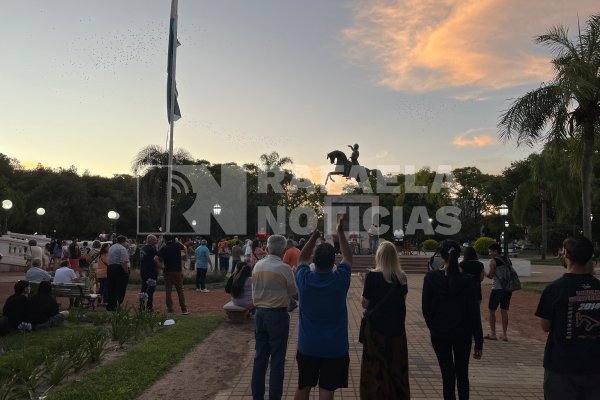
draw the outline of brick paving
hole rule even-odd
[[[510,342],[501,342],[485,341],[482,360],[470,360],[471,399],[543,399],[542,383],[543,377],[543,369],[542,364],[544,345],[542,341],[516,335],[509,327]],[[409,275],[409,293],[407,299],[407,313],[406,324],[409,354],[409,369],[411,396],[414,399],[442,399],[442,387],[441,376],[435,355],[430,344],[429,333],[421,314],[421,296],[423,275]],[[360,362],[363,346],[357,341],[362,309],[360,303],[362,285],[357,277],[353,277],[348,297],[350,354],[349,388],[336,390],[336,399],[359,399]],[[284,384],[284,399],[293,399],[296,387],[298,374],[295,358],[298,330],[298,312],[294,311],[291,315],[290,337],[286,359],[286,374]],[[252,359],[250,358],[239,376],[231,382],[231,387],[218,393],[215,400],[239,400],[252,398],[250,386],[252,370]],[[311,399],[318,399],[318,390],[312,390]],[[538,321],[534,320],[531,329],[538,329]],[[484,321],[484,333],[488,324]],[[254,343],[248,345],[253,349]]]

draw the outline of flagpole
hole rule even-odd
[[[172,60],[170,81],[170,108],[169,112],[170,120],[170,130],[168,156],[168,173],[166,197],[166,210],[165,233],[171,233],[171,209],[172,185],[173,163],[173,140],[174,128],[175,90],[176,59],[177,45],[177,12],[178,0],[172,0],[171,11],[171,19],[175,21],[172,27],[170,27],[172,38],[173,38],[171,60]]]

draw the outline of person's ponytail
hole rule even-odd
[[[448,278],[449,286],[451,290],[456,290],[460,273],[458,260],[461,252],[461,248],[458,242],[451,240],[444,240],[440,246],[440,254],[445,263],[447,263],[446,274]]]

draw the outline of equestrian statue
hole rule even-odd
[[[335,164],[335,167],[334,171],[328,173],[325,184],[326,185],[330,178],[334,182],[332,175],[341,175],[347,179],[355,178],[359,184],[364,177],[378,177],[381,172],[376,169],[369,169],[363,166],[358,163],[359,151],[359,145],[354,143],[354,146],[348,145],[352,151],[350,158],[349,160],[345,153],[339,150],[335,150],[327,154],[327,157],[331,164]]]

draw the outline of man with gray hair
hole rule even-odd
[[[265,392],[265,374],[270,361],[269,400],[281,399],[283,391],[284,367],[290,323],[288,309],[291,297],[297,298],[297,291],[293,275],[290,267],[282,261],[286,246],[286,238],[280,235],[272,235],[267,240],[268,255],[255,264],[252,274],[252,284],[253,302],[256,307],[255,318],[255,353],[251,386],[253,399],[263,400]]]
[[[26,275],[26,280],[30,282],[52,281],[52,276],[41,268],[42,264],[41,260],[38,258],[33,258],[31,267],[27,270]]]

